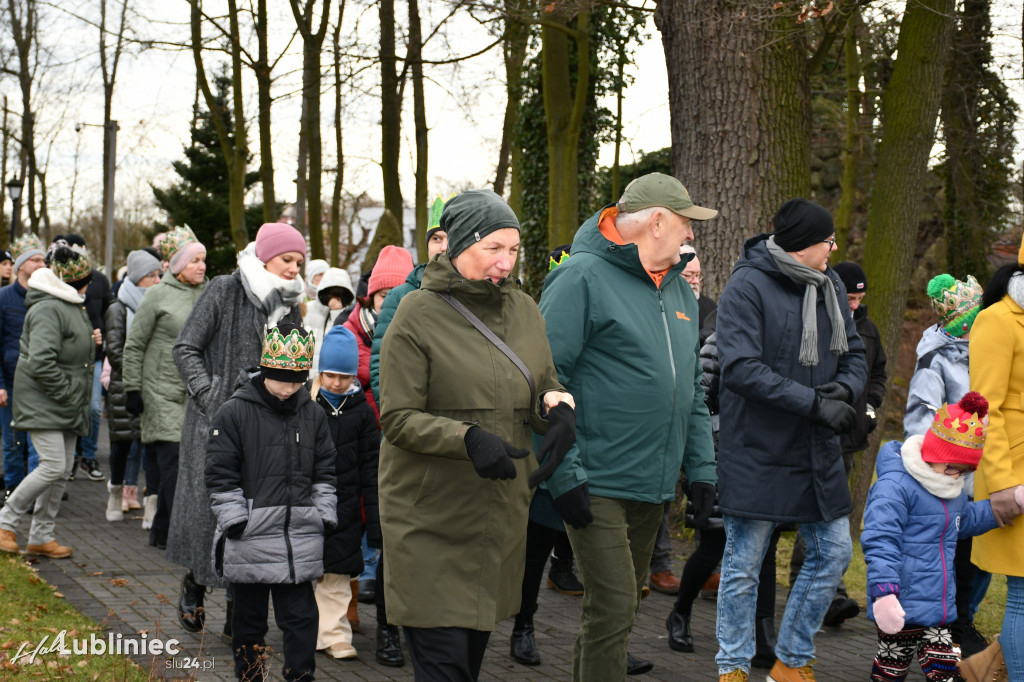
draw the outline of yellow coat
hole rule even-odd
[[[1024,310],[1007,295],[998,302],[978,314],[972,329],[969,345],[970,371],[970,388],[986,397],[989,403],[989,428],[983,455],[974,480],[975,500],[987,500],[991,493],[1024,483]],[[1024,576],[1024,515],[1014,520],[1014,525],[995,529],[973,540],[972,562],[986,571],[1013,576]]]

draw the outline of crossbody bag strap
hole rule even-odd
[[[434,292],[438,295],[462,315],[485,337],[490,341],[512,361],[523,374],[529,385],[531,393],[531,410],[535,408],[536,396],[535,382],[531,373],[523,361],[491,330],[463,304],[448,293]]]

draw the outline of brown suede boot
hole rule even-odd
[[[0,529],[0,551],[17,554],[20,553],[20,548],[16,541],[16,535],[13,531],[2,529]]]
[[[42,545],[32,545],[30,544],[26,546],[26,554],[31,555],[36,555],[56,559],[66,558],[72,556],[72,550],[70,547],[59,545],[56,540],[52,540]]]

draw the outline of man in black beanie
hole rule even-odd
[[[748,240],[719,301],[717,338],[721,375],[720,394],[719,501],[730,546],[723,561],[718,603],[719,679],[746,679],[755,650],[755,603],[760,565],[773,531],[781,523],[797,523],[809,547],[804,564],[792,587],[775,648],[777,659],[768,678],[777,682],[813,680],[814,636],[821,625],[852,554],[848,518],[852,505],[838,437],[853,430],[858,419],[853,400],[863,392],[867,374],[864,346],[856,329],[839,276],[827,264],[835,245],[833,220],[826,208],[803,198],[786,201],[774,217],[774,234],[762,234]]]

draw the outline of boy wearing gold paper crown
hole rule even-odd
[[[953,562],[957,540],[987,532],[997,525],[989,501],[970,502],[964,489],[964,475],[977,468],[983,452],[987,428],[988,403],[982,395],[970,391],[957,404],[945,405],[937,412],[926,434],[910,436],[903,444],[892,440],[880,450],[876,465],[879,480],[872,486],[866,505],[861,543],[867,564],[868,616],[877,623],[879,644],[870,679],[879,681],[904,680],[914,654],[918,656],[928,681],[962,681],[958,668],[960,650],[953,645],[949,626],[957,619],[955,572]],[[1024,500],[1024,487],[1018,487],[1017,496]]]
[[[315,341],[304,329],[285,323],[270,330],[264,342],[259,370],[221,406],[211,420],[206,456],[206,483],[217,525],[213,543],[214,562],[218,574],[229,582],[233,593],[232,638],[236,676],[243,679],[264,679],[266,657],[264,637],[267,631],[268,599],[273,596],[276,620],[284,635],[285,680],[313,679],[318,617],[312,582],[323,574],[324,533],[337,525],[335,486],[335,454],[325,412],[313,402],[305,385],[312,362]]]

